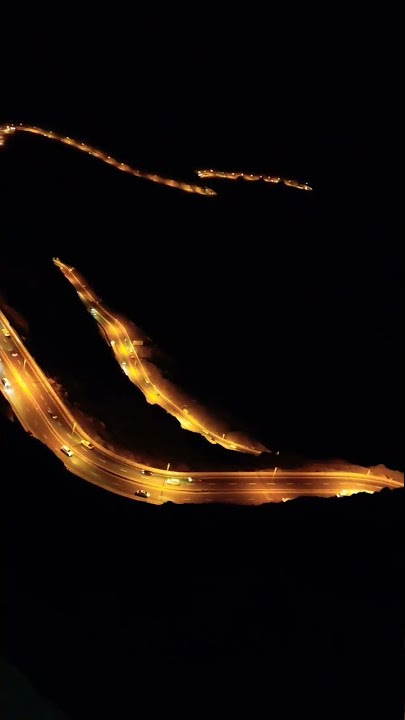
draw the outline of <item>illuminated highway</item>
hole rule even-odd
[[[292,187],[296,189],[307,191],[311,191],[314,189],[306,183],[301,183],[295,180],[283,178],[277,176],[273,176],[254,174],[239,172],[227,172],[210,169],[211,170],[197,170],[197,175],[202,179],[218,179],[235,180],[242,179],[250,182],[259,181],[272,184],[282,184],[288,187]]]
[[[139,464],[105,448],[90,436],[59,397],[2,312],[0,312],[0,389],[24,428],[49,448],[65,465],[70,472],[109,491],[131,498],[160,505],[169,500],[176,503],[201,503],[224,502],[238,504],[256,504],[285,501],[304,495],[324,497],[349,495],[359,492],[375,492],[385,487],[393,489],[403,487],[403,479],[395,479],[381,472],[361,469],[350,471],[335,469],[328,471],[304,470],[282,470],[276,467],[257,472],[185,472],[167,471]],[[68,454],[61,452],[63,446]]]
[[[210,428],[206,427],[191,409],[190,403],[181,403],[175,395],[175,388],[167,389],[167,382],[164,391],[159,380],[157,370],[149,363],[147,370],[140,354],[140,347],[136,344],[142,340],[134,340],[134,331],[124,319],[119,319],[104,307],[84,280],[75,269],[54,258],[54,263],[73,286],[82,302],[103,331],[103,336],[111,348],[118,363],[131,382],[139,388],[149,404],[157,404],[177,419],[183,429],[200,434],[212,444],[218,444],[226,449],[258,455],[267,450],[262,445],[238,441],[234,436],[227,437],[225,433],[219,433]]]
[[[147,173],[133,168],[129,165],[123,162],[117,160],[102,151],[95,148],[86,143],[75,140],[67,136],[62,136],[57,133],[39,128],[22,124],[16,125],[6,125],[0,126],[0,146],[5,144],[6,138],[16,132],[23,132],[41,136],[69,146],[88,154],[121,171],[136,177],[145,179],[155,183],[172,187],[186,192],[209,196],[216,195],[215,191],[202,186],[186,183],[167,178],[162,177],[156,174]]]
[[[216,192],[208,187],[183,182],[138,170],[123,162],[117,160],[106,153],[86,143],[73,139],[68,136],[63,136],[51,130],[46,130],[33,126],[20,124],[16,125],[8,124],[0,126],[0,146],[4,146],[8,136],[20,132],[37,135],[69,146],[86,153],[121,171],[128,174],[190,193],[208,196],[216,196]],[[297,189],[309,191],[313,189],[306,183],[300,183],[296,181],[273,176],[226,172],[210,170],[196,170],[198,178],[223,179],[235,180],[239,178],[249,181],[263,180],[263,182],[275,184],[280,183]]]

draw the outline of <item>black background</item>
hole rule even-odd
[[[194,168],[205,167],[277,174],[309,182],[314,193],[254,184],[213,184],[219,195],[214,199],[189,196],[127,177],[71,150],[33,137],[12,137],[3,152],[3,291],[8,302],[21,311],[30,323],[30,343],[44,368],[60,377],[73,396],[85,385],[102,397],[107,359],[90,376],[76,346],[95,352],[96,337],[50,262],[54,254],[80,268],[106,301],[142,326],[175,361],[179,377],[198,397],[270,446],[316,458],[341,457],[352,462],[403,469],[402,217],[398,209],[403,180],[401,141],[399,18],[388,11],[332,9],[328,15],[305,5],[284,17],[194,9],[194,15],[158,10],[118,19],[111,8],[106,17],[65,10],[11,20],[4,79],[4,121],[39,125],[87,141],[136,166],[174,177],[190,178]],[[278,571],[273,575],[268,560],[271,541],[267,535],[247,539],[246,575],[236,562],[242,551],[226,538],[243,532],[243,512],[232,517],[219,509],[211,545],[205,546],[206,528],[193,535],[195,556],[187,539],[188,515],[172,518],[185,531],[168,550],[164,525],[150,511],[154,546],[140,534],[124,566],[106,563],[103,589],[95,580],[82,584],[80,550],[105,557],[101,526],[89,526],[95,546],[78,530],[65,549],[66,535],[57,540],[44,510],[34,553],[51,543],[56,558],[62,551],[61,576],[78,599],[76,626],[86,628],[86,608],[96,605],[115,638],[116,622],[126,623],[120,609],[134,593],[128,565],[130,558],[146,591],[128,632],[132,642],[113,640],[106,666],[94,672],[94,688],[73,672],[71,688],[46,679],[50,661],[46,653],[39,663],[43,691],[72,713],[77,711],[80,685],[86,706],[109,676],[114,699],[122,693],[116,655],[130,664],[124,684],[140,674],[118,717],[130,715],[143,694],[148,702],[158,686],[146,671],[142,653],[133,660],[132,641],[143,632],[142,649],[150,638],[139,615],[147,609],[155,633],[158,610],[150,610],[153,591],[165,607],[164,570],[156,566],[157,588],[153,586],[155,549],[186,558],[167,582],[176,600],[157,625],[168,638],[172,616],[189,604],[187,586],[190,563],[195,569],[195,583],[209,583],[209,603],[233,608],[225,627],[240,640],[239,656],[228,634],[221,640],[219,614],[201,629],[193,614],[188,621],[194,648],[182,647],[172,659],[158,642],[153,659],[172,679],[162,685],[170,706],[179,709],[184,667],[193,675],[192,710],[204,689],[212,691],[227,666],[241,658],[234,685],[239,686],[253,656],[262,670],[245,674],[247,698],[267,685],[269,668],[291,670],[293,685],[310,659],[328,657],[337,687],[342,691],[353,632],[360,666],[370,651],[369,626],[375,629],[374,659],[395,656],[378,634],[394,639],[398,624],[386,632],[370,595],[386,587],[384,613],[397,601],[397,559],[387,568],[389,580],[369,558],[363,585],[353,582],[371,542],[385,558],[392,546],[384,532],[377,544],[371,520],[356,499],[351,510],[354,535],[341,540],[338,510],[335,530],[322,539],[323,520],[316,517],[320,533],[306,549],[315,583],[308,582],[306,560],[295,552],[310,510],[302,505],[292,521],[277,520]],[[30,579],[39,591],[39,601],[6,581],[7,618],[14,629],[19,615],[32,619],[52,585],[54,558]],[[270,660],[267,617],[264,645],[246,638],[247,617],[264,615],[269,594],[269,614],[278,633]],[[8,636],[7,653],[33,677],[35,663],[27,648],[42,645],[39,637],[18,641],[16,631]],[[47,468],[44,452],[36,461],[41,501],[59,470]],[[29,564],[6,536],[6,566],[25,576]],[[344,650],[333,647],[334,621],[342,612],[348,640]],[[294,596],[319,644],[308,640],[296,613],[286,611]],[[61,615],[52,621],[65,633],[71,603],[61,591]],[[59,490],[74,523],[77,511],[68,481]],[[382,524],[397,521],[395,503],[381,502]],[[338,581],[324,594],[321,577],[338,566]],[[24,527],[17,500],[8,498],[14,526]],[[89,488],[79,502],[91,516],[96,490]],[[91,665],[96,654],[94,637],[81,637]],[[357,696],[371,705],[371,674]],[[261,611],[243,599],[245,577]],[[53,636],[53,625],[44,609],[42,626],[45,639]],[[199,589],[192,592],[197,614],[207,610]],[[102,520],[112,524],[112,557],[121,552],[110,515]],[[100,595],[112,587],[110,622]],[[292,616],[294,647],[281,630]],[[324,683],[318,680],[305,686],[317,697]],[[352,553],[359,559],[354,573],[346,570]],[[66,317],[75,329],[75,343],[66,333]],[[274,600],[273,583],[284,586],[279,601]],[[259,527],[268,527],[272,516],[260,516]],[[62,658],[65,638],[53,652]],[[281,553],[286,535],[292,552]],[[132,525],[140,508],[122,523]],[[201,655],[202,670],[191,671]],[[212,716],[221,714],[213,699]],[[325,692],[330,704],[335,688]],[[225,567],[233,578],[228,588]],[[361,617],[364,629],[355,635]]]

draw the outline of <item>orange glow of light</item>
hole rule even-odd
[[[205,485],[203,500],[216,501],[236,492],[228,486],[237,484],[235,480],[244,481],[255,480],[248,485],[256,485],[257,471],[249,472],[237,471],[225,472],[207,471],[188,472],[169,471],[170,461],[165,471],[143,465],[101,444],[85,430],[53,388],[51,383],[32,357],[4,314],[0,310],[0,323],[9,332],[13,342],[24,359],[24,369],[10,363],[8,352],[1,347],[0,358],[15,391],[9,394],[0,382],[0,390],[27,431],[33,434],[60,458],[60,448],[67,442],[70,447],[74,433],[79,438],[87,438],[98,452],[80,456],[76,439],[73,459],[69,461],[68,469],[88,481],[99,485],[113,492],[134,499],[134,481],[139,484],[141,471],[146,470],[157,479],[150,481],[150,486],[156,488],[156,494],[150,501],[159,504],[163,501],[159,494],[162,483],[177,486],[178,502],[187,502],[189,498],[181,498],[183,490],[182,481],[187,482],[187,493],[193,492],[193,482],[201,488]],[[340,482],[344,489],[337,495],[344,496],[364,493],[371,494],[385,486],[392,489],[403,487],[403,476],[396,479],[376,469],[353,468],[344,470],[334,467],[330,470],[312,470],[308,467],[303,469],[285,470],[278,468],[259,472],[261,479],[273,479],[277,469],[281,484],[274,492],[284,503],[300,495],[302,486],[299,482],[291,491],[281,489],[286,480],[309,478],[312,482],[311,495],[324,496],[325,478]],[[249,490],[244,482],[237,483],[244,501],[256,503],[258,493],[273,492],[268,487]],[[49,408],[55,409],[60,420],[55,424],[49,416]],[[29,388],[23,378],[24,371],[29,373]],[[116,460],[124,467],[120,468],[125,474],[121,474],[117,468]],[[103,456],[102,467],[96,457]],[[38,426],[37,419],[41,419],[41,427]],[[218,483],[222,483],[221,487],[212,487]],[[107,472],[108,478],[101,477]]]
[[[212,430],[206,429],[200,420],[190,417],[184,418],[183,416],[188,414],[188,409],[182,405],[178,405],[175,398],[163,393],[154,385],[146,374],[140,358],[133,347],[132,354],[137,358],[124,369],[127,376],[143,393],[147,401],[151,404],[157,404],[177,419],[183,429],[200,433],[212,444],[219,444],[227,449],[259,455],[265,448],[260,449],[241,443],[229,442]],[[126,354],[131,346],[139,345],[140,340],[131,340],[128,332],[132,332],[130,326],[126,327],[125,321],[119,320],[115,317],[97,301],[97,314],[91,313],[97,322],[108,329],[108,337],[124,335],[124,343],[120,340],[120,351],[116,352],[114,347],[114,352],[123,370],[120,358],[123,346]],[[77,273],[68,271],[68,267],[57,258],[54,258],[54,262],[64,275],[67,280],[77,289],[87,287]]]
[[[0,145],[4,146],[7,136],[15,131],[33,134],[41,136],[75,148],[81,152],[85,152],[109,165],[115,166],[114,167],[133,176],[149,180],[149,181],[175,188],[186,192],[209,196],[216,195],[215,191],[208,188],[179,181],[144,172],[136,169],[119,161],[97,149],[80,141],[76,141],[68,136],[61,136],[53,131],[49,131],[32,126],[21,124],[17,126],[5,125],[0,126]]]
[[[32,126],[20,124],[18,126],[8,124],[0,126],[0,146],[4,146],[8,135],[18,132],[23,132],[38,135],[69,146],[86,153],[117,169],[130,175],[163,185],[175,188],[185,192],[208,196],[215,196],[216,192],[208,187],[183,182],[138,170],[123,162],[117,160],[111,156],[81,141],[74,140],[68,136],[63,136],[51,130],[46,130]],[[196,172],[199,178],[205,178],[234,180],[241,178],[246,181],[261,181],[273,183],[282,183],[287,186],[306,191],[311,191],[312,187],[305,183],[301,183],[295,180],[280,178],[249,173],[216,171],[212,170],[197,170]]]
[[[251,174],[240,172],[227,172],[211,170],[197,170],[197,174],[201,179],[205,178],[214,179],[228,179],[235,180],[239,178],[249,182],[262,181],[268,183],[273,183],[275,184],[280,183],[285,185],[285,186],[307,191],[313,190],[313,188],[306,183],[301,183],[295,180],[286,179],[276,176],[266,176],[255,174]]]
[[[374,491],[362,489],[358,489],[352,488],[354,489],[344,489],[337,493],[336,497],[340,498],[343,497],[349,497],[356,494],[363,493],[370,494],[374,494]]]

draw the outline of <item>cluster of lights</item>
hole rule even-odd
[[[313,188],[306,183],[301,183],[295,180],[282,178],[277,176],[272,176],[253,174],[249,174],[241,172],[227,172],[210,169],[211,170],[198,170],[197,175],[202,179],[222,179],[233,180],[242,179],[248,181],[260,181],[273,184],[283,184],[289,187],[292,187],[300,190],[311,191]]]
[[[83,142],[78,141],[66,136],[59,135],[53,131],[49,131],[33,126],[20,124],[18,125],[8,125],[0,126],[0,146],[5,144],[6,136],[17,132],[24,132],[41,136],[64,144],[91,155],[127,174],[181,190],[185,192],[209,196],[213,196],[217,193],[209,188],[197,185],[182,182],[172,179],[162,177],[156,174],[147,173],[133,168],[129,165],[123,162],[117,160],[103,152]]]

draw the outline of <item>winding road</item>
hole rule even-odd
[[[1,390],[25,430],[42,442],[62,461],[70,472],[109,491],[143,502],[159,504],[169,501],[176,503],[212,503],[216,502],[252,505],[290,500],[303,495],[325,497],[348,495],[359,492],[375,492],[385,487],[393,489],[403,487],[403,482],[373,471],[315,470],[282,470],[276,467],[261,472],[200,472],[180,473],[146,466],[128,459],[103,447],[80,424],[55,391],[50,382],[30,354],[4,314],[0,311],[0,362]],[[73,455],[67,456],[61,451],[62,446],[67,446]],[[83,441],[93,447],[85,447]]]
[[[73,139],[68,136],[63,136],[53,131],[19,123],[18,125],[8,124],[0,126],[0,146],[4,146],[7,137],[18,132],[36,135],[67,145],[98,159],[122,172],[160,184],[168,186],[185,192],[208,196],[214,196],[218,194],[209,187],[197,185],[163,177],[153,173],[149,173],[136,169],[126,163],[121,162],[104,152],[86,143]],[[211,170],[196,170],[197,175],[201,178],[222,179],[234,180],[241,178],[251,181],[256,180],[272,183],[280,183],[293,188],[304,190],[313,190],[308,184],[273,176],[267,176],[242,173],[223,172]]]
[[[159,384],[158,372],[152,364],[143,362],[137,342],[143,342],[140,338],[134,340],[134,331],[129,323],[125,319],[114,316],[100,301],[89,287],[87,283],[74,268],[63,263],[57,257],[53,261],[74,288],[83,304],[102,330],[103,337],[110,346],[119,365],[130,381],[140,389],[149,404],[157,404],[177,419],[183,429],[200,434],[212,444],[219,444],[225,449],[258,455],[266,451],[265,447],[257,443],[240,442],[233,436],[227,437],[226,433],[220,433],[216,432],[196,416],[196,411],[191,409],[193,404],[188,401],[182,402],[174,387],[163,389],[161,380]]]

